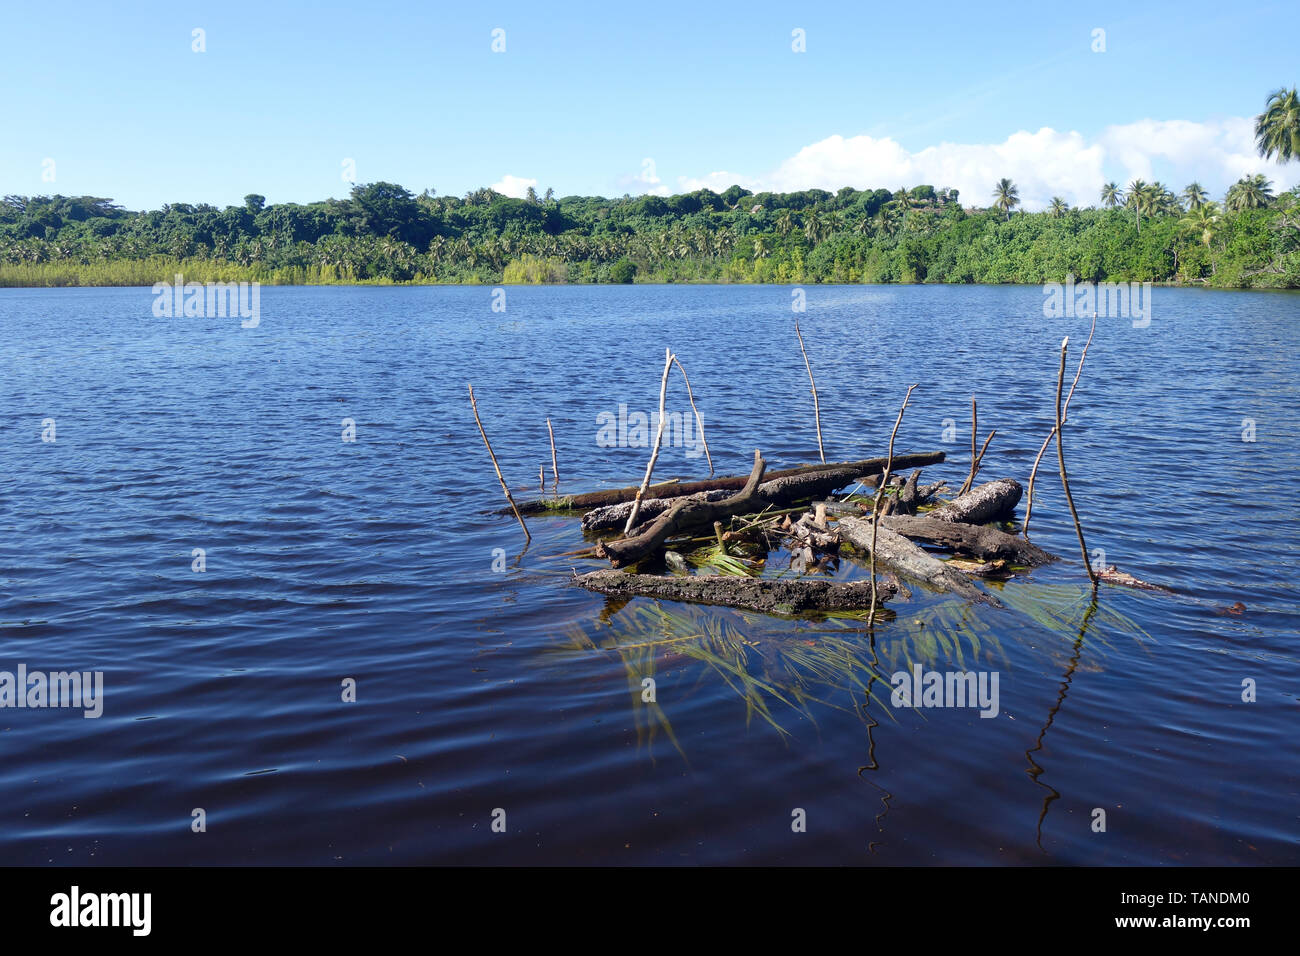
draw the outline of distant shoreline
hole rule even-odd
[[[1001,288],[1006,287],[1039,288],[1045,284],[1064,282],[1064,277],[1046,279],[1041,282],[854,282],[807,280],[800,282],[754,282],[689,279],[674,281],[639,281],[623,283],[567,281],[561,282],[477,282],[426,280],[366,280],[289,282],[237,275],[211,276],[201,279],[182,272],[188,282],[255,282],[264,287],[335,288],[514,288],[679,287],[828,287],[851,288],[968,287]],[[93,283],[67,282],[9,282],[0,266],[0,292],[9,289],[102,289],[121,288],[152,289],[156,284],[174,281],[175,273],[153,281]],[[1185,289],[1227,292],[1300,292],[1299,286],[1280,287],[1247,285],[1229,286],[1212,285],[1202,282],[1150,281],[1153,288]],[[1128,278],[1097,279],[1093,284],[1138,282]]]
[[[1010,180],[998,182],[995,207],[970,206],[950,188],[804,190],[790,193],[752,193],[736,185],[718,193],[705,189],[674,196],[512,198],[485,188],[460,197],[413,193],[392,182],[357,185],[346,200],[267,205],[263,196],[249,193],[243,206],[170,204],[159,210],[131,213],[107,199],[87,196],[6,197],[0,205],[0,287],[149,286],[159,282],[256,282],[262,285],[436,285],[767,284],[1004,285],[1062,281],[1071,273],[1081,282],[1130,282],[1222,288],[1300,288],[1300,187],[1273,196],[1270,182],[1258,175],[1233,184],[1220,206],[1195,182],[1177,195],[1160,183],[1107,184],[1099,206],[1072,207],[1058,196],[1046,212],[1024,212]]]

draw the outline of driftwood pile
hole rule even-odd
[[[752,543],[762,551],[784,546],[791,554],[793,571],[812,571],[841,556],[847,544],[859,558],[875,554],[878,563],[896,576],[937,591],[996,605],[998,601],[974,585],[973,576],[1003,576],[1012,566],[1033,567],[1054,560],[1053,555],[991,524],[1011,518],[1024,490],[1010,478],[987,482],[947,502],[937,503],[944,483],[921,486],[919,467],[905,480],[896,480],[885,497],[875,528],[866,503],[824,500],[827,495],[854,483],[877,484],[888,463],[885,459],[807,466],[767,476],[764,458],[757,451],[751,474],[677,487],[690,493],[671,496],[672,485],[649,489],[659,495],[642,502],[640,517],[646,519],[627,534],[599,541],[593,554],[609,561],[612,569],[577,576],[577,585],[611,595],[652,597],[778,613],[867,609],[870,605],[871,581],[840,582],[814,577],[761,578],[727,575],[644,574],[645,570],[678,565],[676,540],[692,545],[694,537],[715,528],[719,545]],[[583,516],[583,529],[598,532],[619,528],[628,515],[630,502],[601,503]],[[943,462],[943,452],[894,455],[894,464],[913,466]],[[877,584],[880,601],[903,591],[896,581]],[[944,549],[968,561],[941,561],[921,544]],[[635,488],[598,493],[601,501],[635,495]],[[541,510],[542,501],[521,505],[524,510]],[[643,565],[636,574],[623,572],[634,565]],[[939,503],[921,515],[917,510]]]
[[[771,473],[757,449],[750,474],[650,484],[663,435],[665,394],[671,369],[681,363],[667,349],[659,399],[659,428],[642,485],[559,498],[553,431],[547,419],[556,496],[516,504],[502,476],[469,390],[475,418],[509,505],[527,537],[525,514],[583,511],[582,530],[603,536],[587,556],[608,560],[611,568],[575,575],[575,583],[590,590],[623,597],[643,596],[777,613],[867,610],[869,619],[884,598],[907,594],[904,580],[975,602],[1000,606],[997,598],[974,584],[981,577],[999,577],[1058,560],[1026,538],[1038,466],[1052,438],[1056,439],[1061,479],[1090,581],[1156,589],[1114,568],[1093,569],[1068,484],[1061,435],[1088,348],[1085,344],[1073,385],[1063,400],[1067,339],[1061,345],[1055,396],[1055,422],[1029,476],[1028,505],[1021,536],[998,526],[1012,519],[1025,491],[1010,477],[974,484],[994,431],[976,453],[977,405],[972,397],[970,471],[954,495],[944,482],[921,485],[921,469],[945,461],[943,451],[895,454],[894,442],[915,385],[907,391],[884,458],[825,463],[815,382],[799,335],[811,387],[821,463]],[[792,576],[754,577],[744,574],[691,574],[684,556],[705,547],[714,553],[709,563],[729,563],[732,570],[753,570],[736,556],[750,553],[764,563],[773,550],[789,551]],[[814,576],[846,557],[869,564],[870,580],[846,582]],[[829,497],[847,487],[875,487],[874,499]],[[704,427],[686,384],[702,440]],[[905,480],[894,472],[913,469]]]

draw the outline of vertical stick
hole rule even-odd
[[[554,483],[554,494],[558,498],[558,469],[555,444],[551,421],[548,417],[546,421],[547,425],[550,441]]]
[[[504,479],[479,417],[471,383],[469,385],[469,395],[475,420],[487,449],[503,491],[525,535],[527,541],[531,541],[531,536]]]
[[[880,505],[890,478],[895,437],[912,392],[919,385],[915,384],[908,388],[891,435],[885,467],[873,504],[872,515],[872,534],[870,563],[871,585],[871,597],[868,623],[874,628],[874,615],[877,604],[877,580],[876,561],[877,531]]]
[[[972,486],[976,471],[977,456],[976,452],[977,430],[977,411],[976,398],[972,395],[971,463],[970,473],[958,492],[958,496],[966,493]]]
[[[661,384],[659,404],[659,418],[654,446],[643,481],[638,490],[623,533],[627,535],[636,522],[644,494],[649,484],[658,455],[665,426],[665,410],[666,388],[674,357],[670,349],[665,349],[666,359]]]
[[[965,488],[968,492],[973,485],[973,482],[981,468],[982,460],[992,439],[996,434],[996,429],[993,429],[985,440],[978,454],[973,460],[972,471],[966,482]]]
[[[1034,492],[1036,475],[1041,459],[1056,433],[1056,426],[1053,425],[1042,445],[1030,473],[1026,495],[1027,501],[1026,514],[1022,527],[1022,533],[1027,536],[1028,528],[1034,501]],[[1066,397],[1063,412],[1063,422],[1068,420],[1068,409],[1081,375],[1083,365],[1095,331],[1096,326],[1097,312],[1094,313],[1089,336],[1081,353],[1079,365],[1069,391]]]
[[[688,393],[688,399],[693,411],[698,431],[699,431],[709,469],[710,478],[714,475],[714,471],[702,421],[693,399],[693,395],[687,374],[675,355],[673,360],[683,377]]]
[[[820,460],[824,465],[825,461],[820,422],[819,403],[817,390],[804,344],[799,328],[798,321],[795,320],[795,329],[810,381],[811,390],[814,402],[814,408]]]
[[[1096,587],[1098,580],[1090,561],[1082,530],[1070,490],[1063,455],[1062,427],[1063,423],[1062,393],[1068,343],[1068,336],[1063,339],[1061,347],[1061,354],[1056,395],[1056,422],[1055,426],[1059,468],[1065,495],[1073,520],[1080,547],[1084,565],[1091,583]]]
[[[1027,489],[1027,500],[1026,515],[1022,527],[1022,533],[1027,534],[1034,501],[1034,490],[1037,471],[1042,458],[1048,446],[1056,435],[1056,427],[1054,423],[1040,448],[1030,474]]]

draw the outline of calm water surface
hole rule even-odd
[[[597,445],[597,416],[656,405],[663,348],[671,344],[689,371],[719,473],[747,472],[756,446],[776,469],[816,459],[811,404],[785,287],[509,288],[506,313],[493,313],[489,288],[263,288],[259,328],[228,319],[154,319],[149,289],[0,290],[0,669],[104,671],[103,717],[67,710],[0,709],[0,862],[25,864],[418,863],[1252,864],[1300,862],[1298,567],[1300,529],[1292,484],[1300,467],[1300,295],[1156,289],[1151,327],[1101,319],[1067,429],[1067,462],[1090,544],[1128,573],[1172,587],[1174,595],[1104,587],[1093,609],[1054,468],[1044,468],[1033,538],[1066,559],[1001,586],[1003,608],[969,607],[917,591],[871,641],[855,620],[790,621],[637,600],[623,606],[566,585],[585,541],[573,518],[536,517],[530,548],[508,515],[465,399],[470,380],[503,470],[517,495],[533,497],[553,420],[563,492],[636,483],[648,452]],[[1050,418],[1060,338],[1082,345],[1087,319],[1044,319],[1039,288],[812,287],[801,324],[819,386],[828,459],[881,455],[905,388],[919,381],[897,447],[949,452],[926,476],[961,481],[969,460],[969,396],[978,394],[981,429],[997,428],[982,474],[1025,479]],[[998,672],[1001,712],[891,707],[888,676],[911,665]],[[675,446],[661,456],[657,476],[701,476],[703,462]],[[641,704],[643,677],[655,677],[657,705]],[[193,809],[206,811],[207,833],[191,832]],[[806,811],[807,833],[791,832],[794,809]],[[42,442],[43,420],[55,419],[57,441]],[[192,571],[193,549],[206,550],[206,571]],[[341,701],[345,679],[356,680],[356,702]],[[356,442],[342,441],[343,419],[356,422]],[[506,811],[506,833],[491,830],[495,809]],[[1094,809],[1106,810],[1106,832],[1093,832]]]

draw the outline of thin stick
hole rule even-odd
[[[810,381],[811,390],[814,402],[814,408],[820,460],[824,464],[826,460],[824,454],[820,421],[818,394],[802,337],[796,319],[795,329],[803,356]]]
[[[990,431],[990,433],[981,447],[979,453],[973,460],[972,471],[966,483],[963,487],[964,491],[960,492],[969,491],[973,484],[973,480],[979,473],[983,458],[992,439],[996,434],[996,429]]]
[[[636,494],[624,531],[625,537],[635,524],[638,517],[643,496],[649,484],[658,455],[665,426],[665,410],[666,388],[674,357],[670,349],[665,349],[666,359],[661,384],[661,390],[659,402],[659,417],[654,446],[643,481]]]
[[[966,493],[971,488],[976,472],[977,411],[976,397],[972,395],[971,462],[970,473],[958,492],[958,496]]]
[[[688,399],[693,410],[696,423],[701,439],[708,464],[710,477],[714,476],[714,470],[704,431],[704,426],[693,399],[693,395],[687,374],[675,355],[673,361],[681,372],[688,392]]]
[[[1059,468],[1065,495],[1074,523],[1084,564],[1091,583],[1096,587],[1098,582],[1097,576],[1091,565],[1082,530],[1070,490],[1063,455],[1062,427],[1063,423],[1062,394],[1068,342],[1068,336],[1063,339],[1061,347],[1061,354],[1056,395],[1056,439]]]
[[[1048,446],[1056,434],[1056,426],[1053,425],[1045,439],[1036,458],[1028,480],[1026,496],[1027,501],[1025,518],[1022,527],[1022,533],[1027,536],[1028,528],[1034,501],[1034,493],[1036,474],[1041,460]],[[1085,359],[1096,328],[1097,313],[1095,311],[1090,332],[1080,357],[1080,362],[1064,405],[1063,414],[1063,421],[1068,421],[1068,409],[1080,377]]]
[[[504,479],[479,417],[472,385],[468,384],[469,395],[475,420],[487,449],[503,491],[525,535],[527,541],[531,542],[531,536]]]
[[[892,459],[895,437],[912,392],[919,385],[915,384],[908,388],[891,435],[885,467],[873,504],[872,515],[872,533],[870,563],[871,585],[871,597],[868,621],[874,628],[874,616],[877,603],[877,574],[876,553],[879,510],[885,489],[888,484],[892,467]]]
[[[544,463],[539,464],[539,489],[541,489],[541,493],[544,494]]]
[[[558,469],[556,451],[553,430],[550,419],[546,419],[550,441],[554,483],[554,494],[558,498]]]

